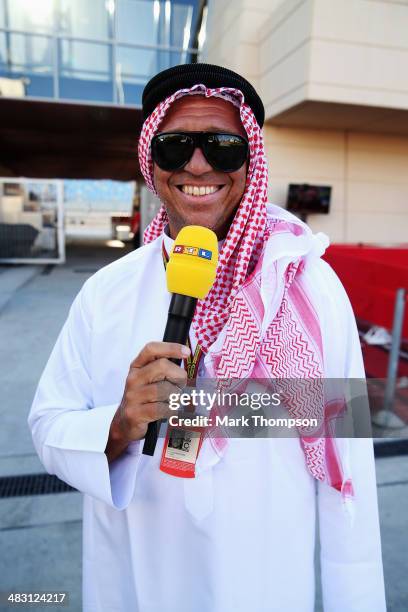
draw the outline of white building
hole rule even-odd
[[[333,186],[330,214],[310,216],[307,220],[313,229],[327,232],[333,242],[372,242],[384,244],[408,243],[408,0],[208,0],[207,36],[201,60],[226,66],[245,76],[256,88],[265,104],[266,116],[264,131],[269,162],[270,200],[284,207],[289,183],[307,183]]]

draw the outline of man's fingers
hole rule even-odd
[[[145,386],[142,391],[143,403],[158,402],[168,402],[171,394],[180,394],[180,387],[167,381],[161,381],[161,382]]]
[[[134,439],[139,439],[145,434],[147,423],[168,418],[174,412],[169,409],[169,395],[180,393],[180,388],[187,384],[187,375],[184,369],[171,362],[171,358],[179,360],[191,353],[186,346],[175,343],[153,342],[146,345],[131,364],[122,401],[121,421],[127,429],[133,432]]]
[[[151,342],[146,345],[139,354],[133,361],[130,367],[133,368],[141,368],[154,361],[161,358],[165,358],[169,359],[173,358],[178,359],[182,359],[186,357],[190,354],[190,349],[183,345],[177,343],[161,342]]]
[[[168,418],[173,414],[174,416],[174,411],[170,410],[169,406],[167,402],[152,402],[143,405],[143,410],[140,416],[140,420],[148,423],[159,420]]]
[[[183,388],[187,383],[187,375],[185,370],[165,358],[160,358],[148,364],[137,372],[138,379],[141,384],[145,384],[158,383],[156,382],[167,380]]]
[[[163,381],[154,384],[142,385],[137,391],[129,392],[127,398],[130,405],[134,404],[134,400],[137,399],[137,405],[143,408],[144,405],[156,402],[164,402],[168,403],[170,395],[175,394],[180,395],[180,387],[167,381]]]

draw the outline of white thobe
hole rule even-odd
[[[28,420],[34,443],[45,469],[84,493],[83,522],[83,609],[87,612],[306,612],[314,611],[314,559],[316,514],[319,522],[324,609],[328,612],[384,612],[385,604],[372,440],[350,439],[350,466],[355,492],[355,517],[352,525],[336,490],[315,481],[307,470],[298,438],[232,440],[221,459],[206,439],[199,455],[196,479],[181,479],[158,470],[163,442],[160,438],[154,457],[141,455],[142,444],[136,441],[110,466],[104,453],[113,416],[121,400],[130,363],[148,341],[162,340],[169,303],[161,252],[162,239],[158,239],[100,270],[86,282],[75,300],[40,381]],[[364,377],[358,334],[349,301],[337,277],[325,262],[317,258],[304,270],[321,304],[320,316],[325,354],[337,356],[326,368],[326,377]]]

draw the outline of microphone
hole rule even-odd
[[[215,279],[218,260],[218,245],[216,233],[205,227],[191,225],[181,229],[176,238],[166,269],[167,289],[172,294],[163,341],[183,344],[187,342],[191,322],[194,315],[197,299],[204,299],[210,291]],[[161,421],[149,422],[142,453],[153,457],[157,441]],[[170,359],[179,366],[182,360],[176,359]]]

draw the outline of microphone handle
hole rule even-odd
[[[186,344],[192,319],[194,315],[197,299],[192,297],[179,294],[173,294],[171,300],[169,309],[167,322],[163,338],[163,342],[173,342],[182,344]],[[157,442],[161,421],[149,422],[142,453],[146,455],[153,456]],[[172,358],[169,360],[177,365],[181,365],[182,359]]]

